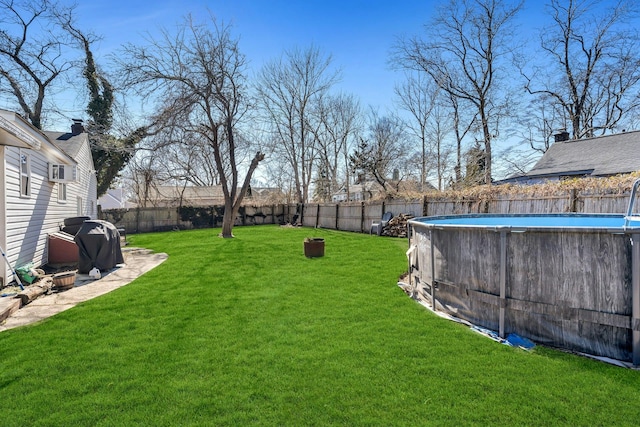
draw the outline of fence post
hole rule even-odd
[[[315,228],[318,228],[320,215],[320,203],[317,203],[316,219],[315,222]]]
[[[577,211],[577,190],[573,187],[570,191],[570,212],[576,213]]]
[[[361,202],[361,233],[364,233],[365,231],[365,201]]]
[[[336,204],[336,208],[335,213],[336,217],[335,222],[335,230],[339,230],[339,204]]]
[[[428,200],[426,195],[424,196],[423,197],[423,202],[422,215],[424,216],[428,216]]]

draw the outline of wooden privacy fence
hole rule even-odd
[[[325,228],[356,232],[363,232],[368,233],[373,222],[379,222],[382,216],[386,212],[390,212],[395,215],[401,214],[409,214],[415,216],[423,216],[423,208],[424,204],[422,200],[407,201],[395,200],[385,200],[385,201],[330,204],[307,204],[301,205],[302,211],[302,223],[304,226]]]
[[[385,212],[390,212],[394,215],[407,214],[417,217],[424,216],[483,213],[563,213],[567,212],[586,213],[626,213],[629,194],[583,193],[577,190],[571,189],[558,194],[541,196],[521,195],[497,195],[491,198],[448,198],[425,196],[421,199],[411,200],[388,200],[363,202],[290,204],[259,206],[246,205],[241,208],[235,221],[235,225],[283,224],[296,221],[305,226],[368,233],[373,223],[379,221]],[[103,210],[100,217],[131,233],[221,226],[224,207],[218,206],[191,208],[201,211],[196,219],[184,219],[175,207]]]
[[[140,233],[147,232],[221,227],[224,210],[224,206],[209,206],[192,208],[160,207],[104,210],[100,212],[100,218],[110,222],[120,228],[124,228],[127,233]],[[291,222],[296,212],[297,205],[272,205],[270,206],[242,206],[235,220],[235,226],[270,224],[279,224]]]

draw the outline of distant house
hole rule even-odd
[[[1,160],[0,211],[0,245],[5,251],[8,260],[13,268],[30,263],[38,266],[48,263],[48,235],[58,231],[66,218],[80,216],[97,217],[96,197],[97,182],[88,139],[80,121],[75,121],[70,132],[41,132],[16,113],[0,109],[0,152]],[[11,271],[4,262],[0,272],[0,279],[4,286],[12,276]]]
[[[375,181],[366,181],[361,183],[349,185],[349,192],[344,184],[337,192],[332,195],[332,202],[336,203],[343,202],[353,202],[369,200],[382,192],[382,187]]]
[[[102,210],[117,209],[126,209],[135,208],[137,205],[134,203],[129,201],[125,193],[124,189],[120,188],[115,189],[108,189],[106,193],[100,197],[99,197],[97,202]]]
[[[557,136],[555,141],[530,171],[525,174],[513,176],[498,183],[538,183],[550,180],[554,181],[577,177],[605,177],[629,173],[640,170],[640,131],[634,131],[578,140],[570,140]]]

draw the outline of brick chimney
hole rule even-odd
[[[569,138],[569,133],[565,130],[564,129],[558,132],[559,133],[554,134],[555,142],[562,142],[567,141],[571,138]]]
[[[84,132],[84,128],[83,123],[81,119],[72,119],[73,123],[71,127],[71,132],[73,136],[78,135]]]

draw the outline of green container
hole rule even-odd
[[[30,263],[16,268],[16,273],[20,279],[21,282],[31,284],[37,279],[38,275],[34,268],[33,263]]]

